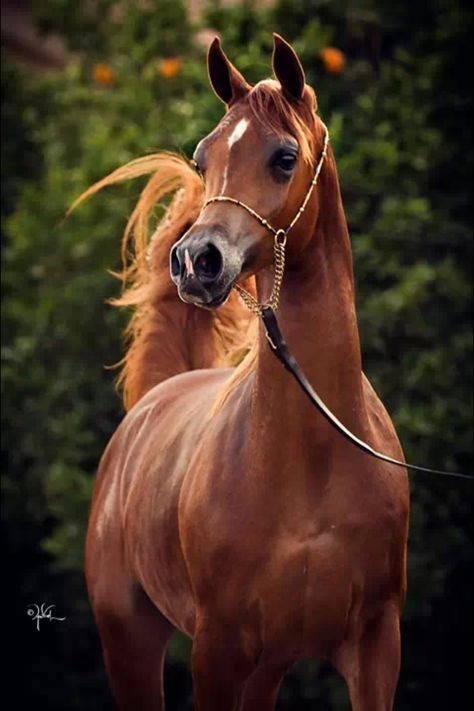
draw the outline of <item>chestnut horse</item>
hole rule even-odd
[[[276,35],[272,62],[275,78],[250,86],[225,56],[217,39],[209,47],[208,66],[212,88],[227,106],[225,117],[198,146],[194,155],[203,181],[183,158],[163,153],[134,161],[91,188],[86,195],[112,182],[152,172],[126,231],[125,246],[135,239],[135,260],[125,273],[129,287],[119,303],[135,306],[129,350],[122,375],[128,412],[103,454],[95,487],[86,546],[86,572],[89,595],[101,639],[110,685],[121,710],[163,709],[163,661],[169,637],[176,628],[192,639],[192,669],[195,705],[200,711],[273,710],[282,678],[298,659],[328,660],[346,680],[354,711],[387,711],[392,708],[400,664],[400,615],[404,599],[409,496],[406,471],[370,458],[347,442],[324,420],[270,352],[262,326],[256,323],[254,338],[246,326],[246,312],[232,286],[239,282],[253,283],[258,299],[266,300],[273,284],[273,239],[265,227],[237,203],[206,200],[223,194],[247,204],[279,229],[290,224],[305,197],[324,145],[325,128],[316,113],[316,100],[293,48]],[[390,418],[362,371],[350,246],[333,153],[329,147],[316,187],[301,218],[288,236],[286,272],[281,291],[279,320],[289,345],[315,389],[339,419],[360,438],[398,460],[404,457]],[[147,221],[158,199],[181,186],[153,238],[147,241]],[[250,338],[250,350],[236,368],[222,367],[232,332],[234,349]]]

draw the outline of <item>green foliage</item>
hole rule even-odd
[[[124,317],[105,303],[119,288],[107,271],[118,267],[120,233],[141,188],[139,183],[112,188],[63,221],[68,205],[91,183],[135,156],[163,149],[191,154],[195,145],[220,119],[224,109],[208,87],[204,48],[195,43],[181,1],[74,3],[56,0],[35,5],[41,27],[63,33],[78,58],[60,74],[39,77],[6,62],[2,74],[3,95],[2,122],[9,140],[2,142],[4,205],[3,395],[4,471],[9,555],[29,562],[18,576],[25,605],[38,595],[51,594],[53,602],[64,602],[86,655],[96,648],[82,580],[83,539],[94,472],[99,458],[122,413],[113,386],[113,371],[103,368],[120,360]],[[320,111],[329,128],[337,160],[353,246],[365,369],[394,418],[409,460],[469,472],[471,411],[470,252],[470,133],[466,65],[471,13],[461,4],[440,0],[433,4],[362,2],[311,0],[281,0],[273,7],[258,11],[252,2],[225,8],[215,1],[207,9],[206,24],[221,32],[227,52],[251,82],[268,75],[273,31],[278,31],[294,43],[317,95]],[[412,509],[408,595],[404,626],[404,663],[397,708],[444,708],[443,676],[455,672],[452,662],[444,657],[444,642],[455,642],[467,613],[466,593],[453,596],[452,589],[464,586],[471,556],[467,484],[453,480],[441,481],[415,474],[412,478]],[[282,690],[281,708],[346,708],[345,691],[324,666],[318,671],[303,665]],[[65,708],[65,696],[75,695],[74,708],[107,708],[96,655],[79,675],[73,654],[60,688],[50,696],[50,708]],[[345,70],[335,75],[326,70],[318,51],[331,44],[346,53]],[[187,660],[190,646],[178,637],[171,646],[170,661]],[[172,56],[180,59],[177,73],[167,79],[159,62]],[[110,83],[98,83],[96,72],[99,63],[108,65]],[[465,700],[461,682],[449,697]],[[59,650],[67,643],[62,627],[57,629]],[[56,657],[43,664],[53,674]],[[186,708],[185,696],[174,707]]]

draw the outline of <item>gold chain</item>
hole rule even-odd
[[[271,307],[275,311],[278,307],[280,296],[281,287],[283,279],[285,266],[285,255],[286,235],[283,229],[275,234],[274,245],[274,280],[271,294],[267,302],[263,304],[260,303],[248,292],[244,288],[237,284],[234,287],[239,294],[242,300],[249,310],[255,314],[260,315],[261,311],[267,306]],[[282,241],[280,241],[280,235],[284,235]]]
[[[325,135],[323,149],[311,183],[301,206],[293,219],[286,229],[275,229],[266,219],[262,217],[252,208],[241,201],[228,196],[216,196],[208,199],[204,204],[202,209],[214,202],[230,202],[246,210],[274,235],[274,280],[271,295],[266,303],[260,303],[248,292],[236,283],[235,288],[249,310],[259,316],[264,308],[270,307],[275,311],[278,307],[285,266],[285,249],[288,233],[294,226],[305,210],[317,182],[326,156],[329,139],[328,128],[323,124],[325,131]]]

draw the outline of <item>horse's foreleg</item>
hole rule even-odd
[[[334,665],[345,679],[348,686],[353,711],[392,711],[400,667],[400,643],[399,612],[396,604],[388,604],[382,613],[368,623],[358,639],[343,644],[332,659]]]
[[[282,681],[285,674],[292,665],[293,660],[288,662],[272,663],[268,662],[259,666],[252,674],[245,685],[240,711],[273,711],[276,705],[279,689]]]
[[[142,592],[137,601],[118,610],[110,606],[95,610],[95,616],[101,639],[105,664],[110,685],[120,711],[164,711],[163,680],[163,665],[167,643],[174,628],[170,623],[151,603]]]
[[[254,666],[248,658],[234,635],[229,633],[225,634],[219,629],[206,627],[198,632],[193,642],[192,663],[193,686],[196,711],[238,711],[241,702],[244,683]]]

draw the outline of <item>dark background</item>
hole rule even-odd
[[[82,568],[83,539],[93,478],[101,452],[123,414],[108,366],[121,358],[125,317],[104,302],[118,293],[118,284],[106,270],[119,267],[119,240],[126,218],[139,194],[140,182],[109,189],[63,222],[67,207],[86,186],[128,160],[161,148],[191,154],[197,141],[215,125],[224,110],[207,85],[204,47],[217,30],[227,53],[251,82],[269,75],[273,30],[294,43],[318,96],[320,113],[328,125],[337,159],[354,252],[358,306],[365,370],[393,416],[409,461],[470,473],[472,444],[471,222],[472,156],[471,119],[472,15],[469,2],[303,0],[251,3],[182,3],[176,0],[2,3],[2,344],[2,462],[4,567],[2,625],[10,633],[5,648],[10,664],[2,694],[12,691],[16,709],[41,704],[52,711],[113,708],[104,675],[99,646],[85,592]],[[412,507],[408,567],[408,597],[402,625],[403,661],[396,710],[463,708],[472,707],[472,595],[471,482],[411,474]],[[279,700],[280,711],[314,709],[338,711],[349,708],[344,684],[326,665],[302,664],[287,678]],[[190,709],[189,643],[177,635],[169,649],[166,677],[169,710]],[[26,613],[29,603],[51,603],[64,622],[42,622],[40,633]]]

